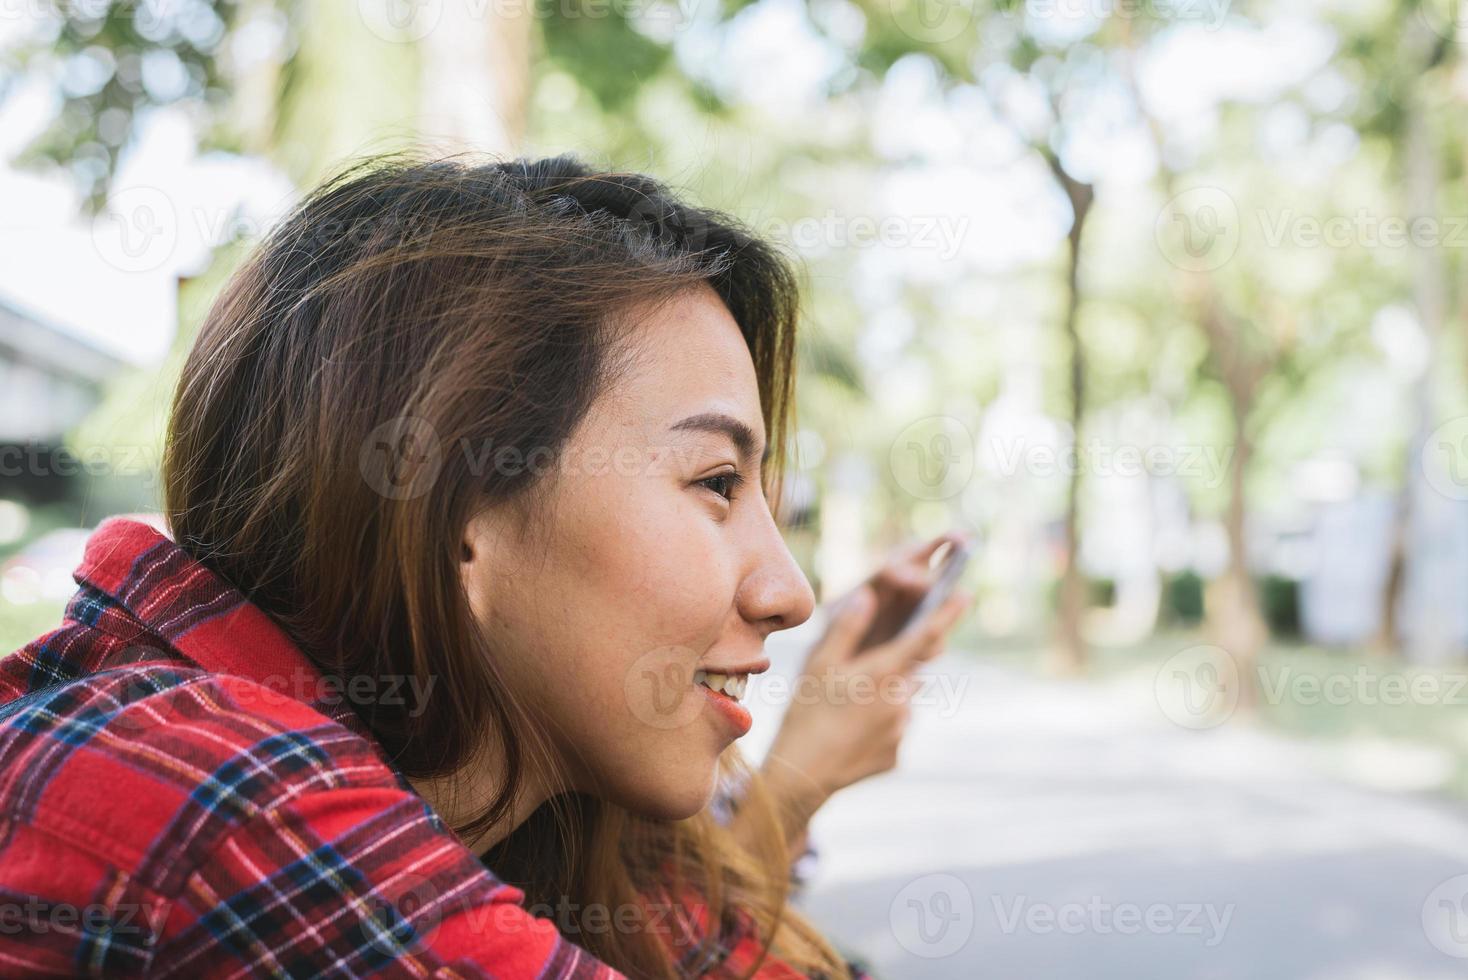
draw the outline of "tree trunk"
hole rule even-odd
[[[1085,222],[1094,199],[1092,185],[1075,180],[1054,157],[1048,157],[1052,171],[1071,202],[1074,217],[1067,241],[1067,301],[1062,324],[1071,350],[1069,368],[1070,416],[1076,463],[1069,476],[1064,523],[1065,559],[1059,589],[1056,668],[1065,673],[1075,673],[1082,669],[1087,659],[1087,650],[1082,625],[1086,604],[1085,582],[1079,566],[1080,529],[1079,510],[1085,465],[1083,436],[1086,388],[1086,367],[1085,352],[1078,328],[1080,301],[1080,254]]]
[[[1381,596],[1378,628],[1370,646],[1372,652],[1385,657],[1396,657],[1400,655],[1400,631],[1397,609],[1405,579],[1407,554],[1407,539],[1412,520],[1410,510],[1412,475],[1410,462],[1403,476],[1395,506],[1388,556],[1388,569]],[[1409,453],[1409,460],[1416,459]]]
[[[447,3],[436,8],[437,23],[422,39],[420,124],[425,136],[441,149],[451,152],[463,149],[500,155],[516,154],[524,140],[530,88],[530,61],[534,7],[528,3],[475,11],[471,4]]]
[[[1400,655],[1402,636],[1397,619],[1397,608],[1408,574],[1408,544],[1414,525],[1431,517],[1413,504],[1414,488],[1421,476],[1420,468],[1424,446],[1435,426],[1436,412],[1432,378],[1447,310],[1447,285],[1442,250],[1414,243],[1409,253],[1413,302],[1429,352],[1414,389],[1415,427],[1404,461],[1389,554],[1389,569],[1380,603],[1380,624],[1374,646],[1380,652]],[[1403,103],[1404,129],[1401,149],[1406,213],[1411,217],[1437,214],[1441,169],[1422,96],[1420,76],[1442,59],[1444,49],[1425,33],[1422,25],[1413,20],[1404,34],[1404,46],[1411,50],[1412,63],[1422,63],[1421,71],[1409,88]],[[1421,632],[1429,639],[1414,638],[1414,646],[1431,645],[1444,630],[1435,622]],[[1418,648],[1409,659],[1435,659]],[[1440,615],[1429,605],[1427,616],[1431,619]]]
[[[1239,325],[1230,322],[1228,312],[1209,275],[1199,273],[1183,290],[1184,302],[1194,311],[1206,337],[1210,358],[1216,365],[1229,398],[1234,444],[1228,463],[1230,495],[1224,522],[1230,554],[1224,573],[1210,585],[1205,598],[1206,629],[1216,643],[1231,655],[1239,670],[1239,708],[1249,712],[1257,701],[1257,663],[1267,632],[1249,570],[1246,483],[1253,447],[1247,425],[1258,383],[1272,365],[1271,354],[1251,354],[1239,335]],[[1124,71],[1161,161],[1165,160],[1163,130],[1157,119],[1146,112],[1144,100],[1137,84],[1132,61],[1128,60]],[[1163,188],[1169,197],[1177,192],[1178,174],[1164,165],[1161,169]],[[1129,23],[1124,29],[1125,47],[1135,56]]]
[[[1229,498],[1225,516],[1225,527],[1229,552],[1227,565],[1222,575],[1211,586],[1208,607],[1209,630],[1217,644],[1232,656],[1239,670],[1239,711],[1250,711],[1255,703],[1258,656],[1267,634],[1248,561],[1246,482],[1253,449],[1247,429],[1247,421],[1252,403],[1252,388],[1231,388],[1232,431],[1234,450],[1229,463]]]

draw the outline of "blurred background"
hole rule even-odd
[[[858,784],[816,816],[818,857],[803,904],[836,938],[888,976],[1459,977],[1468,954],[1468,194],[1468,13],[1459,0],[994,0],[71,0],[0,0],[0,649],[12,650],[57,623],[87,531],[110,513],[156,514],[161,430],[180,360],[213,296],[250,247],[296,197],[350,157],[409,146],[535,156],[572,152],[606,167],[644,171],[744,220],[799,259],[806,278],[796,445],[788,488],[788,541],[824,600],[847,590],[899,543],[961,525],[982,543],[964,579],[978,604],[930,675],[899,770]],[[792,671],[822,617],[779,638]],[[752,739],[771,733],[780,705],[768,703]]]

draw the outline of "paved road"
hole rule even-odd
[[[1239,723],[1196,732],[1169,723],[1143,683],[1099,685],[1038,679],[954,651],[928,667],[927,703],[915,711],[899,769],[848,788],[817,815],[811,831],[822,856],[802,906],[838,942],[863,954],[883,980],[938,978],[1085,978],[1415,980],[1468,976],[1468,808],[1417,795],[1380,793],[1331,780],[1304,746]],[[769,650],[779,672],[791,673],[816,628],[809,623]],[[746,746],[758,758],[781,710],[755,700],[756,724]]]

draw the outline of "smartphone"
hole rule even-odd
[[[898,635],[907,633],[944,602],[953,591],[972,554],[972,547],[954,541],[949,547],[933,583],[903,625]]]

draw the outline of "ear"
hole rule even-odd
[[[485,510],[480,510],[466,521],[461,531],[460,540],[460,569],[462,574],[471,574],[475,564],[487,558],[491,550],[489,543],[492,530],[489,513]]]
[[[481,507],[467,519],[460,531],[459,550],[459,571],[466,581],[475,580],[484,581],[493,569],[497,573],[505,573],[514,565],[517,555],[523,554],[523,543],[516,537],[517,515],[513,507]]]
[[[459,582],[468,599],[471,615],[482,622],[487,611],[484,607],[486,599],[486,583],[492,556],[496,553],[493,546],[494,532],[488,511],[480,511],[466,522],[461,530],[459,545]]]

